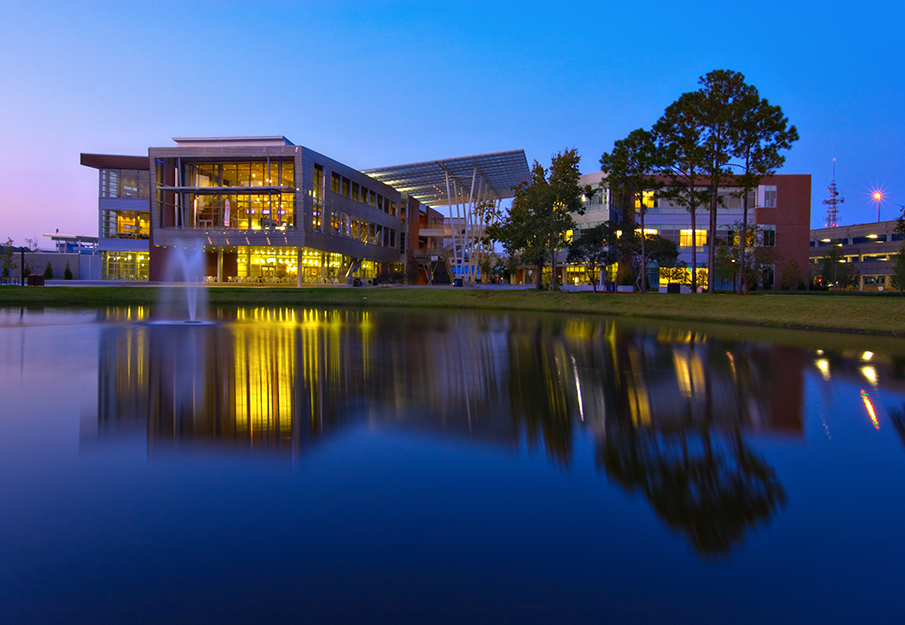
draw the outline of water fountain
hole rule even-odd
[[[190,240],[172,248],[167,259],[165,273],[168,283],[161,291],[159,306],[160,319],[156,323],[173,324],[192,324],[196,325],[210,323],[201,318],[206,310],[205,257],[202,240]]]

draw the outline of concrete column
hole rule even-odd
[[[301,287],[303,283],[302,281],[303,271],[303,248],[297,248],[297,287]]]
[[[216,280],[218,284],[223,282],[223,251],[221,247],[217,251],[217,276]]]

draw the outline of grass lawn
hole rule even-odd
[[[596,294],[589,292],[539,292],[532,290],[499,290],[492,288],[454,288],[450,287],[406,288],[385,287],[365,288],[286,288],[225,286],[208,288],[208,300],[210,306],[344,306],[413,307],[447,309],[514,310],[698,321],[773,327],[840,331],[905,336],[905,297],[889,296],[879,297],[761,294],[740,297],[732,295]],[[102,308],[109,306],[154,305],[158,300],[160,288],[147,286],[109,287],[30,287],[0,286],[0,307],[33,306]]]

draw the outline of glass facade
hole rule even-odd
[[[101,215],[101,238],[124,239],[148,239],[150,234],[150,216],[148,212],[140,211],[110,210],[102,210]]]
[[[299,249],[290,247],[239,247],[238,252],[236,277],[226,279],[232,282],[260,284],[296,284],[299,270]],[[353,260],[341,254],[325,252],[309,248],[302,248],[301,253],[302,284],[331,284],[344,283],[348,271],[353,265]],[[353,277],[366,278],[377,278],[381,264],[363,260],[357,270],[352,272]]]
[[[121,198],[144,199],[150,198],[149,170],[122,169],[100,169],[100,198]]]
[[[228,194],[190,194],[191,210],[189,227],[204,228],[253,230],[270,229],[282,230],[295,228],[295,193]]]
[[[294,159],[269,158],[255,161],[229,161],[215,162],[183,160],[183,178],[175,190],[165,189],[160,192],[158,201],[163,213],[172,214],[178,192],[182,199],[181,223],[176,222],[175,227],[226,230],[283,230],[296,228],[296,173]],[[157,186],[172,187],[177,181],[167,182],[161,173]]]
[[[285,160],[270,159],[265,161],[235,162],[191,162],[186,165],[186,186],[205,188],[240,187],[244,188],[263,187],[295,187],[294,160]]]
[[[115,252],[102,252],[102,279],[109,280],[147,281],[149,277],[149,252]]]

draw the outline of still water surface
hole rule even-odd
[[[0,623],[403,622],[824,622],[901,622],[905,579],[905,343],[890,339],[518,314],[435,314],[360,310],[248,309],[221,311],[218,325],[191,327],[148,324],[143,308],[94,312],[0,309]]]

